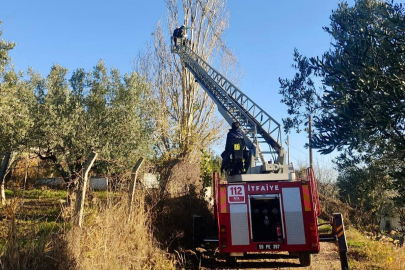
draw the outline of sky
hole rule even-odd
[[[133,71],[133,59],[151,41],[153,32],[159,20],[165,21],[166,13],[165,1],[161,0],[76,0],[62,1],[38,0],[34,1],[24,0],[2,0],[0,15],[2,21],[3,39],[16,42],[18,46],[10,53],[16,70],[26,71],[30,66],[44,76],[48,74],[53,64],[58,64],[72,71],[80,67],[90,71],[101,58],[108,67],[118,68],[121,73],[128,73]],[[239,88],[280,123],[287,115],[287,107],[280,102],[278,78],[291,78],[294,74],[292,55],[295,47],[304,55],[311,56],[320,55],[330,48],[331,38],[322,28],[329,25],[332,10],[337,8],[338,0],[228,0],[227,8],[230,14],[230,23],[224,37],[227,45],[237,57],[244,75]],[[290,135],[290,158],[292,162],[308,164],[308,150],[303,147],[308,140],[303,133],[297,134],[293,131]],[[314,162],[327,166],[332,166],[331,161],[336,153],[324,156],[314,153]],[[354,0],[347,1],[351,6]]]

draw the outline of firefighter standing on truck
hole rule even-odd
[[[225,147],[225,151],[221,155],[222,159],[223,159],[222,163],[221,170],[224,170],[231,175],[245,173],[246,169],[244,165],[244,155],[245,143],[242,130],[241,131],[239,122],[233,122],[232,127],[227,134],[227,138]]]

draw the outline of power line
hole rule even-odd
[[[304,154],[308,156],[309,154],[304,152],[301,150],[291,145],[289,146]]]
[[[291,147],[305,155],[306,155],[307,158],[309,158],[309,154],[291,145],[289,146]],[[325,160],[321,160],[316,156],[314,156],[314,158],[318,163],[323,162],[321,163],[325,163]],[[293,157],[292,158],[298,162],[299,160],[297,158]],[[330,159],[329,161],[331,161]]]

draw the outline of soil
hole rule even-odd
[[[320,243],[321,250],[319,254],[313,254],[311,266],[307,267],[301,267],[298,259],[290,258],[292,259],[271,259],[249,260],[244,260],[238,259],[237,263],[231,266],[227,265],[225,261],[217,258],[213,259],[212,257],[206,257],[202,259],[201,269],[207,270],[210,269],[268,269],[301,270],[305,269],[322,270],[324,269],[329,270],[341,270],[339,255],[337,246],[333,243]]]

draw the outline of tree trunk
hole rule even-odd
[[[0,168],[0,176],[1,186],[0,184],[1,201],[2,205],[5,205],[6,200],[5,193],[5,177],[8,164],[10,158],[10,154],[8,151],[4,156],[3,161]]]

